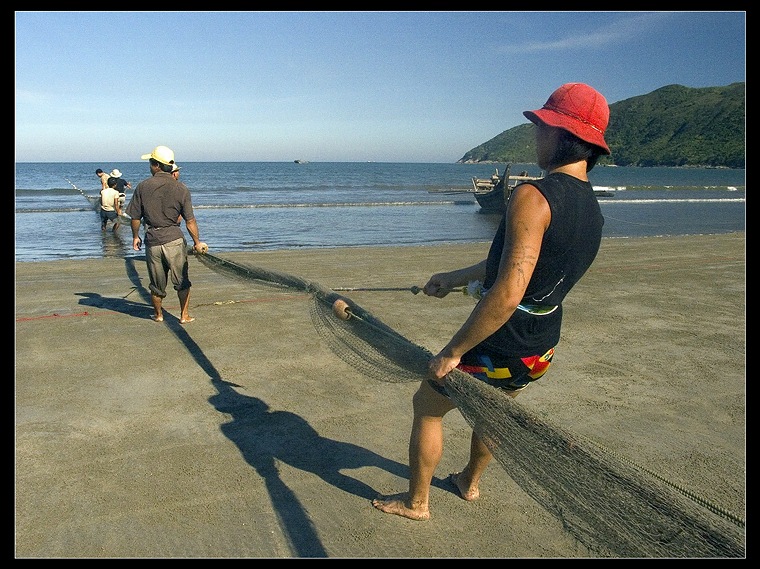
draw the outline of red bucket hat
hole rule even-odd
[[[604,139],[604,134],[609,121],[609,107],[606,100],[598,91],[583,83],[567,83],[555,90],[541,109],[533,111],[523,111],[524,116],[534,123],[540,121],[550,126],[565,129],[579,138],[601,148],[605,154],[612,154]]]

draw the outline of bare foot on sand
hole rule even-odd
[[[152,319],[157,322],[163,322],[163,316],[161,315],[162,316],[151,315],[151,319]]]
[[[180,319],[180,323],[182,324],[186,324],[195,321],[195,317],[188,317],[186,318]]]
[[[459,473],[452,473],[449,475],[449,479],[453,485],[457,488],[461,497],[467,501],[473,501],[479,499],[479,488],[475,485],[467,484],[465,480],[462,480],[463,477],[461,472]]]
[[[422,521],[430,519],[430,514],[427,507],[419,509],[413,509],[407,506],[407,493],[386,496],[382,496],[373,500],[372,503],[374,507],[384,512],[401,516],[417,521]]]

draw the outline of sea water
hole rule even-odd
[[[505,164],[392,163],[182,162],[181,179],[190,189],[201,236],[212,252],[397,245],[404,246],[491,241],[501,216],[482,212],[472,193],[472,177],[487,178],[496,171],[503,175]],[[745,169],[596,167],[588,174],[594,187],[611,191],[612,197],[599,197],[605,220],[604,237],[626,237],[726,233],[746,229]],[[94,170],[118,168],[133,187],[150,175],[147,161],[128,163],[17,163],[15,170],[15,260],[26,262],[144,255],[132,249],[131,230],[124,224],[116,231],[101,232],[99,217],[92,204],[101,188]],[[510,173],[542,174],[535,164],[514,164]]]

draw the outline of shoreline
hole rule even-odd
[[[431,521],[415,522],[376,511],[369,502],[377,494],[404,491],[413,384],[371,380],[336,356],[316,332],[310,319],[307,294],[230,279],[190,259],[192,324],[179,325],[177,296],[170,290],[162,325],[152,321],[144,258],[16,262],[15,551],[17,558],[95,557],[276,558],[328,557],[345,558],[599,558],[578,543],[494,461],[483,477],[480,500],[466,503],[446,486],[445,477],[465,465],[471,429],[456,410],[444,418],[445,450],[431,490]],[[517,402],[565,429],[584,436],[741,517],[746,516],[746,233],[668,237],[604,238],[597,260],[566,299],[563,334],[551,372],[520,394]],[[218,253],[223,258],[296,275],[330,288],[423,286],[430,274],[471,264],[485,257],[490,242],[389,247],[383,246]],[[341,292],[410,340],[435,352],[472,311],[473,300],[461,294],[435,299],[406,292]],[[112,363],[97,357],[105,351],[117,353]]]
[[[472,246],[476,249],[481,246],[488,246],[491,242],[490,238],[481,240],[462,242],[446,242],[406,243],[391,245],[379,243],[375,244],[345,245],[319,245],[304,247],[286,247],[279,249],[240,250],[217,250],[212,247],[211,252],[216,255],[223,256],[277,254],[281,253],[286,255],[313,252],[343,250],[357,250],[398,249],[407,250],[416,248],[441,247],[459,248]],[[126,254],[114,254],[107,256],[94,257],[32,260],[15,260],[15,264],[60,263],[70,263],[114,260],[116,261],[133,260],[145,262],[144,247],[140,252],[135,252],[129,248]],[[617,235],[603,236],[601,241],[612,240],[620,240],[694,238],[740,234],[744,234],[744,231],[728,231],[719,233],[702,233],[670,235],[666,234],[650,235]],[[128,231],[128,226],[122,224],[121,230]],[[192,245],[191,239],[186,235],[188,242]]]

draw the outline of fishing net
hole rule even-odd
[[[445,377],[446,389],[467,422],[485,443],[505,470],[524,491],[560,520],[566,530],[591,551],[605,557],[739,558],[745,556],[745,521],[587,439],[567,432],[530,412],[502,391],[488,385],[459,370],[454,370]],[[272,270],[231,262],[210,254],[197,256],[206,267],[228,276],[279,288],[294,289],[311,294],[311,318],[316,330],[337,356],[370,378],[387,382],[407,382],[425,379],[431,352],[407,339],[351,300],[317,283]],[[348,304],[350,317],[345,320],[336,317],[331,305],[340,298]]]

